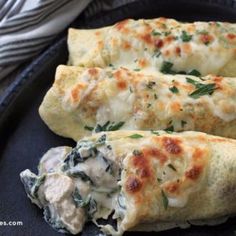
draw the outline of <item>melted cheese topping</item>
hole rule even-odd
[[[161,70],[164,62],[167,61],[173,63],[173,71],[184,71],[189,72],[194,69],[199,71],[202,75],[217,74],[228,76],[236,76],[236,70],[235,68],[236,62],[235,50],[236,46],[236,28],[235,24],[219,22],[205,22],[181,23],[172,19],[160,18],[156,19],[146,20],[142,19],[137,21],[130,19],[125,20],[109,27],[91,30],[80,30],[70,29],[68,38],[69,58],[69,62],[71,65],[91,67],[92,66],[104,67],[110,65],[117,68],[121,66],[131,69],[141,69],[148,72]]]
[[[236,134],[236,82],[231,78],[210,75],[202,78],[186,75],[165,75],[156,73],[148,74],[142,72],[138,72],[121,68],[116,70],[95,68],[91,69],[85,69],[74,67],[59,66],[54,84],[47,94],[39,110],[42,118],[54,132],[67,137],[71,137],[77,140],[81,137],[89,133],[84,127],[96,127],[98,124],[102,126],[108,121],[116,123],[121,122],[125,122],[121,128],[130,130],[135,129],[145,130],[156,129],[165,129],[171,127],[176,131],[191,130],[195,130],[235,138]],[[196,97],[190,95],[202,86],[206,89],[213,84],[213,89]]]
[[[175,133],[171,134],[161,131],[152,132],[148,131],[117,131],[115,132],[104,132],[79,141],[76,148],[71,150],[61,147],[49,151],[42,159],[40,163],[40,169],[46,170],[38,177],[28,170],[21,172],[21,179],[28,195],[32,201],[44,209],[45,220],[53,227],[61,232],[69,231],[74,234],[82,231],[85,222],[92,220],[96,224],[106,233],[114,235],[120,235],[124,232],[138,226],[157,224],[156,229],[163,229],[180,226],[187,225],[189,221],[198,223],[202,219],[215,219],[236,213],[235,191],[231,191],[236,182],[235,167],[236,169],[236,141],[207,135],[203,133],[191,132]],[[113,217],[117,222],[117,231],[110,224],[99,225],[96,219],[106,219],[113,212]],[[55,170],[50,166],[51,160],[55,154],[56,160],[60,151],[62,160]]]

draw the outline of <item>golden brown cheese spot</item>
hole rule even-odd
[[[127,88],[127,84],[126,81],[122,80],[118,81],[117,82],[117,87],[121,90],[123,90]]]
[[[122,47],[124,50],[128,50],[131,49],[131,44],[127,41],[123,41],[122,43]]]
[[[139,191],[141,189],[142,185],[141,181],[137,178],[133,176],[129,176],[127,180],[125,185],[126,191],[130,193],[134,193]]]
[[[170,193],[174,193],[178,192],[179,188],[179,186],[180,184],[176,182],[172,183],[170,183],[165,186],[165,191],[169,192]]]
[[[155,47],[160,49],[161,48],[164,46],[164,43],[162,39],[156,39],[154,42]]]
[[[145,159],[145,156],[141,154],[142,155],[136,156],[134,156],[133,159],[133,164],[137,169],[137,174],[142,178],[146,178],[150,176],[149,163],[147,159]]]
[[[227,37],[229,40],[233,40],[236,39],[236,34],[230,33],[228,35],[227,33]]]
[[[171,53],[169,52],[171,51],[167,50],[163,53],[165,55],[163,56],[169,57]]]
[[[121,90],[123,90],[127,88],[127,83],[122,77],[122,72],[123,71],[119,70],[115,72],[114,75],[114,76],[117,81],[117,87]]]
[[[223,80],[223,77],[219,76],[217,76],[213,78],[214,82],[219,83]]]
[[[202,159],[202,158],[204,155],[204,151],[203,150],[199,148],[195,148],[193,155],[193,157],[192,157],[194,161],[198,161],[198,160]]]
[[[142,151],[145,158],[149,159],[151,157],[155,158],[159,160],[161,164],[163,164],[168,160],[167,156],[158,149],[156,148],[144,148]]]
[[[96,36],[100,36],[101,34],[101,32],[100,31],[96,31],[95,34]]]
[[[141,34],[140,37],[141,41],[142,40],[147,44],[152,44],[153,42],[151,35],[148,33],[144,33],[146,34]]]
[[[138,62],[138,65],[143,68],[144,66],[145,68],[148,64],[148,62],[144,57],[142,60],[141,58]]]
[[[96,76],[98,74],[98,70],[95,68],[92,68],[88,69],[88,71],[89,75],[94,76]]]
[[[174,37],[170,35],[166,37],[165,36],[164,42],[167,43],[171,43],[174,39]]]
[[[190,54],[192,49],[190,44],[188,43],[183,43],[182,47],[182,51],[186,54]]]
[[[191,169],[185,172],[185,176],[190,179],[193,180],[197,180],[201,173],[202,173],[203,169],[203,167],[199,165],[194,165]]]
[[[178,56],[182,55],[181,54],[181,48],[180,47],[176,47],[175,50],[175,54]]]
[[[180,145],[179,146],[180,140],[175,138],[164,137],[162,140],[163,140],[163,144],[166,151],[171,154],[175,154],[176,155],[181,153],[182,151],[182,149]]]
[[[205,44],[208,44],[213,41],[214,37],[212,35],[206,34],[202,34],[200,37],[200,41]]]
[[[126,20],[121,21],[116,24],[115,23],[115,28],[120,31],[124,29],[126,24],[129,22],[129,19],[124,19]]]
[[[73,102],[75,102],[79,101],[80,97],[80,95],[79,95],[81,90],[83,90],[85,86],[84,84],[77,84],[71,91],[71,97]]]
[[[181,106],[179,102],[172,102],[171,105],[171,110],[176,113],[177,112],[181,111]]]

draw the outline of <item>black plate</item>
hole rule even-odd
[[[42,212],[27,199],[21,183],[19,179],[19,173],[26,168],[36,171],[36,167],[40,158],[45,151],[54,146],[65,145],[75,145],[72,141],[54,135],[44,124],[40,119],[37,111],[40,104],[45,93],[53,81],[56,65],[66,63],[68,55],[66,47],[66,34],[58,41],[30,65],[16,80],[9,88],[0,100],[0,152],[1,156],[0,161],[0,235],[61,235],[46,224],[42,218]],[[213,20],[236,22],[236,7],[233,1],[207,0],[202,1],[178,0],[146,0],[127,5],[105,14],[101,14],[86,21],[83,17],[74,23],[75,26],[92,27],[98,27],[108,25],[125,18],[151,18],[161,16],[172,17],[183,21],[204,20],[208,21]],[[182,235],[186,236],[201,235],[233,235],[236,228],[236,217],[221,225],[212,227],[198,227],[194,226],[187,230],[176,229],[158,233],[158,235]],[[88,224],[85,229],[82,235],[95,235],[99,232],[93,224]],[[1,226],[1,221],[22,221],[24,226]],[[139,233],[139,235],[154,235],[154,233]],[[137,235],[137,233],[126,233],[126,235]]]

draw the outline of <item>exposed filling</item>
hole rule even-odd
[[[47,152],[41,160],[39,166],[39,177],[28,170],[23,171],[20,176],[28,196],[33,203],[44,209],[44,218],[52,227],[60,232],[69,232],[76,234],[81,231],[85,222],[89,220],[95,221],[101,218],[106,219],[116,209],[116,218],[124,216],[125,203],[120,192],[120,187],[118,183],[120,176],[120,169],[113,159],[113,155],[111,146],[105,144],[106,135],[104,134],[95,143],[85,140],[78,143],[77,147],[71,150],[65,147],[55,148]]]
[[[198,148],[198,157],[195,148],[190,146],[183,151],[180,139],[161,136],[158,132],[152,131],[145,137],[143,132],[136,133],[113,140],[107,140],[108,133],[102,133],[96,136],[96,141],[80,140],[74,149],[67,147],[51,148],[42,158],[39,165],[39,176],[35,175],[29,170],[23,171],[20,175],[28,196],[32,202],[44,209],[44,220],[59,232],[68,232],[76,234],[82,231],[84,224],[88,221],[92,221],[101,228],[103,232],[114,235],[120,235],[126,230],[140,224],[154,221],[159,218],[161,223],[165,218],[162,213],[171,208],[181,208],[186,206],[190,193],[197,192],[196,181],[201,181],[207,165],[206,161],[208,157],[207,144],[201,143],[202,150]],[[136,204],[137,199],[148,193],[154,191],[142,204],[148,210],[147,221],[139,217],[143,207]],[[106,219],[110,216],[117,221],[117,228],[110,224],[102,225],[97,223],[97,219]],[[202,155],[204,149],[207,156]],[[194,154],[196,159],[191,159]],[[171,153],[168,158],[167,152]]]

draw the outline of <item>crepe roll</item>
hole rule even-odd
[[[59,135],[77,140],[93,132],[108,131],[112,131],[120,129],[131,130],[152,130],[159,129],[173,131],[180,131],[193,130],[226,137],[236,138],[236,79],[210,75],[202,78],[186,75],[165,75],[157,72],[149,73],[145,73],[142,71],[135,71],[124,68],[117,69],[85,68],[61,65],[57,68],[55,81],[53,85],[47,93],[39,109],[40,116],[52,131]]]
[[[68,39],[69,59],[69,65],[89,67],[103,67],[110,66],[116,68],[122,66],[131,69],[140,69],[148,71],[161,71],[162,73],[173,74],[179,73],[183,74],[200,75],[204,76],[210,74],[232,77],[236,77],[236,24],[224,22],[203,22],[185,23],[179,22],[173,19],[159,18],[155,19],[143,19],[137,20],[127,19],[109,27],[94,29],[69,29]]]
[[[192,224],[218,224],[224,222],[229,217],[236,214],[236,141],[231,139],[208,135],[204,133],[188,131],[181,133],[170,133],[163,131],[114,131],[112,132],[103,132],[80,140],[75,148],[61,147],[50,149],[42,158],[39,164],[37,176],[29,170],[23,171],[20,176],[30,200],[44,210],[44,218],[52,227],[60,232],[68,232],[76,234],[82,231],[85,223],[92,220],[104,233],[114,235],[121,235],[126,231],[158,231],[178,227],[186,228]],[[107,219],[109,215],[113,220],[102,225],[98,224],[98,219]]]

